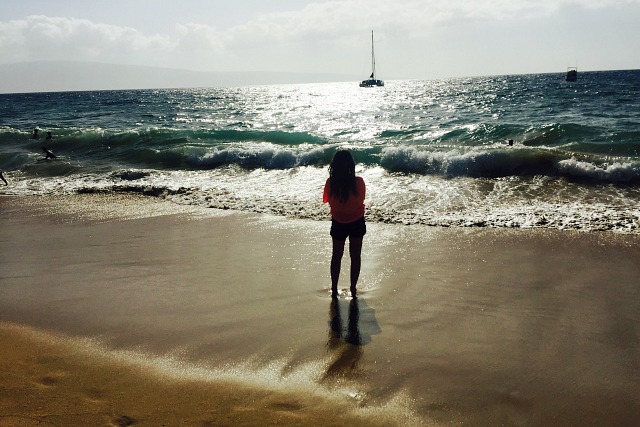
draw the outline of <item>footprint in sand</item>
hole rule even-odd
[[[58,379],[51,376],[46,376],[41,378],[36,382],[41,385],[49,387],[54,386],[58,381]]]
[[[125,427],[130,426],[136,423],[136,420],[128,416],[124,415],[113,420],[114,425],[118,427]]]
[[[304,409],[304,405],[300,404],[301,403],[289,402],[274,402],[267,405],[272,409],[278,411],[292,412],[297,411]]]
[[[53,387],[57,385],[63,378],[67,376],[67,372],[53,372],[38,379],[34,381],[37,385],[45,387]]]

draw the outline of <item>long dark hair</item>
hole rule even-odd
[[[342,202],[346,202],[351,194],[357,195],[356,179],[355,172],[355,162],[351,154],[348,150],[338,150],[335,154],[329,166],[330,182],[330,195],[337,198]]]

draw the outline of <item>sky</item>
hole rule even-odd
[[[83,61],[130,65],[142,65],[201,71],[283,72],[344,74],[368,77],[371,66],[371,31],[374,31],[377,77],[383,79],[437,79],[470,76],[564,72],[569,65],[584,70],[639,69],[640,62],[640,0],[241,0],[0,0],[0,64],[40,61]]]

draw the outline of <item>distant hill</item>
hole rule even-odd
[[[352,81],[359,81],[358,77],[349,75],[264,72],[204,72],[144,66],[136,66],[80,62],[56,61],[40,61],[9,64],[0,64],[0,93],[44,92],[125,89],[183,88],[200,87],[225,87],[250,85]]]

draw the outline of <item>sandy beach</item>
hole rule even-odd
[[[63,197],[0,197],[0,364],[0,426],[61,425],[333,425],[616,426],[640,424],[640,239],[635,235],[521,229],[453,228],[368,224],[358,300],[329,298],[329,223],[175,205],[156,198],[94,194]],[[348,288],[348,261],[344,259],[341,288]]]

